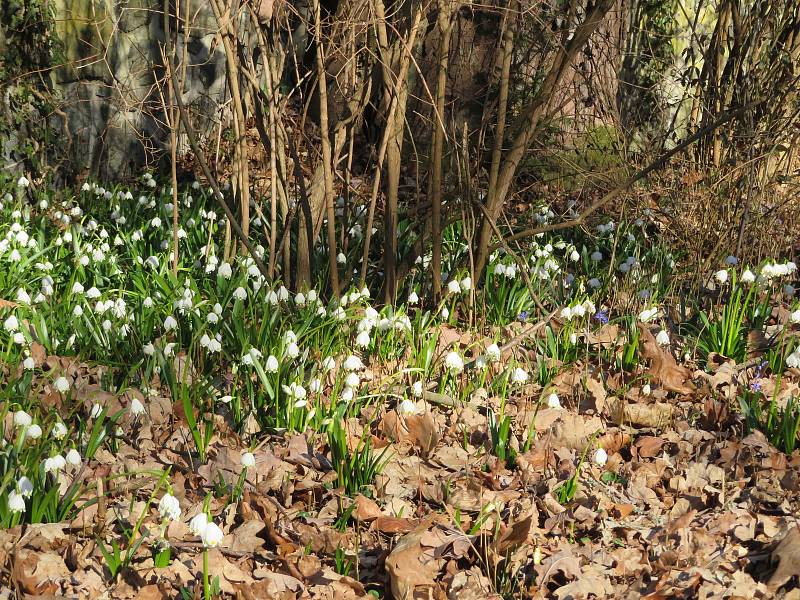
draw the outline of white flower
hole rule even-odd
[[[232,401],[233,397],[230,395],[225,395],[218,398],[218,401],[224,404],[228,404]]]
[[[659,332],[656,337],[656,341],[658,345],[664,346],[668,346],[670,343],[670,339],[669,335],[667,331],[662,329]]]
[[[58,420],[53,426],[51,433],[53,437],[59,440],[63,439],[67,435],[68,431],[64,423]]]
[[[576,262],[581,259],[580,258],[580,254],[577,252],[578,251],[573,249],[569,256],[569,258],[572,262]]]
[[[73,307],[72,315],[77,318],[81,317],[83,314],[83,310],[81,306],[79,305],[75,305],[74,309]]]
[[[461,290],[459,282],[456,280],[452,280],[448,283],[447,288],[449,293],[454,294],[458,294]]]
[[[790,322],[794,324],[800,323],[800,308],[790,314]]]
[[[337,263],[341,264],[345,264],[347,259],[346,258],[345,254],[340,252],[337,256]]]
[[[208,515],[204,512],[200,512],[191,519],[189,525],[189,529],[192,534],[197,536],[201,536],[206,527],[208,523]]]
[[[714,274],[714,278],[721,284],[723,284],[727,282],[729,277],[729,274],[727,270],[723,269],[718,271]]]
[[[21,495],[26,498],[30,498],[33,494],[34,488],[33,484],[29,478],[23,475],[17,482],[17,487]]]
[[[92,405],[92,407],[90,415],[91,418],[96,419],[102,414],[103,408],[100,404],[96,403]]]
[[[642,395],[648,396],[651,392],[651,388],[650,384],[646,384],[642,386],[641,391]]]
[[[441,316],[443,320],[447,321],[449,318],[450,314],[449,309],[445,306],[444,306],[441,311]]]
[[[69,382],[66,377],[60,376],[55,380],[53,384],[57,391],[62,393],[66,393],[70,388]]]
[[[454,373],[460,373],[463,371],[464,365],[462,357],[456,352],[451,352],[446,355],[445,360],[445,365],[448,370]]]
[[[17,292],[16,297],[16,301],[21,304],[26,304],[26,305],[31,303],[31,299],[28,293],[23,288],[19,288]]]
[[[17,186],[21,188],[28,188],[30,184],[29,180],[23,175],[17,181]]]
[[[593,456],[593,460],[596,464],[600,466],[604,466],[608,459],[608,455],[606,451],[602,448],[598,448],[595,452]]]
[[[149,309],[153,307],[154,303],[153,299],[152,298],[148,296],[143,301],[143,307]]]
[[[217,275],[225,279],[230,279],[232,275],[232,269],[231,265],[226,262],[222,262],[219,266],[217,270]]]
[[[472,286],[472,281],[471,277],[467,276],[468,277],[463,278],[459,283],[461,290],[461,291],[465,292],[471,290]]]
[[[143,346],[143,353],[148,356],[152,356],[155,352],[155,347],[151,341]]]
[[[165,493],[159,502],[158,509],[162,519],[178,520],[180,518],[181,510],[178,499],[169,493]]]
[[[551,393],[547,398],[547,406],[552,409],[560,409],[561,407],[560,399],[556,393]]]
[[[316,378],[310,381],[309,386],[309,390],[313,393],[319,393],[322,389],[322,383],[320,379]]]
[[[250,452],[243,452],[241,456],[241,464],[243,468],[249,468],[255,466],[255,459],[254,455]]]
[[[412,388],[412,394],[416,397],[422,397],[423,393],[423,382],[418,380],[413,383]]]
[[[62,455],[58,455],[45,459],[44,464],[44,472],[47,473],[53,472],[56,473],[61,470],[66,466],[66,461]]]
[[[29,427],[32,423],[32,418],[26,411],[20,410],[14,413],[14,425],[18,427]]]
[[[744,273],[742,273],[742,282],[745,283],[753,283],[756,279],[755,273],[754,273],[749,269],[745,269]]]
[[[323,359],[320,364],[322,370],[327,371],[331,371],[336,365],[336,360],[332,357],[328,356]]]
[[[501,263],[497,263],[499,264],[494,265],[493,272],[494,274],[499,275],[505,275],[506,271],[505,265]]]
[[[347,387],[340,393],[340,399],[345,402],[349,402],[354,398],[355,394],[354,389]]]
[[[639,315],[639,320],[643,322],[647,322],[653,319],[658,313],[659,309],[656,307],[652,307],[642,311]]]
[[[371,341],[370,337],[369,332],[365,331],[361,331],[356,338],[355,342],[358,347],[363,348],[367,348]]]
[[[278,296],[279,301],[283,302],[287,301],[289,297],[289,293],[287,288],[286,287],[282,285],[278,290],[277,294]]]
[[[161,225],[161,221],[159,217],[154,217],[151,221],[150,223],[153,228],[159,228]]]
[[[29,426],[26,432],[26,437],[32,439],[36,439],[40,438],[42,434],[42,430],[39,425],[34,423]]]
[[[23,360],[23,368],[26,370],[31,370],[35,368],[35,362],[34,360],[30,355]]]
[[[419,302],[419,298],[415,291],[413,291],[409,294],[408,299],[408,304],[409,304],[413,305],[418,303]]]
[[[305,306],[306,302],[306,298],[304,294],[303,293],[299,293],[295,295],[294,301],[296,305],[301,307]]]
[[[363,369],[364,367],[363,363],[359,357],[354,355],[350,355],[345,360],[343,364],[343,368],[348,371],[357,371]]]
[[[214,548],[219,546],[224,536],[223,531],[213,521],[209,521],[200,533],[201,540],[206,548]]]
[[[101,296],[101,292],[94,286],[87,290],[85,295],[89,299],[96,299],[100,297]]]
[[[800,349],[787,356],[785,363],[787,367],[792,368],[800,368]]]
[[[569,306],[565,306],[560,312],[560,317],[567,321],[571,320],[573,316],[573,314],[572,310]]]
[[[360,379],[359,375],[355,372],[351,372],[346,375],[345,382],[346,386],[352,388],[357,388],[360,383]]]
[[[512,373],[511,378],[512,383],[523,383],[527,382],[529,378],[529,374],[521,367],[516,367]]]
[[[67,453],[65,458],[67,463],[73,466],[81,465],[82,459],[80,453],[72,447]]]
[[[73,285],[72,288],[72,293],[75,294],[83,294],[85,290],[84,291],[84,286],[79,282],[76,281]]]
[[[399,405],[397,409],[397,413],[404,415],[412,415],[417,412],[417,408],[415,403],[411,399],[405,398]]]
[[[285,353],[288,357],[292,359],[296,358],[300,355],[300,350],[298,346],[295,342],[290,342],[286,348]]]
[[[172,330],[177,329],[178,324],[176,319],[172,315],[168,315],[165,320],[163,325],[165,330],[168,331]]]
[[[278,371],[279,367],[279,361],[274,355],[270,355],[265,362],[265,371],[269,373],[274,373]]]
[[[488,362],[498,362],[501,357],[501,351],[499,347],[496,343],[491,343],[485,350],[485,357]]]
[[[11,489],[8,494],[8,509],[13,513],[17,513],[24,512],[26,508],[24,499],[22,495]]]
[[[235,300],[244,301],[247,297],[247,291],[242,287],[237,287],[235,291],[233,293],[233,297]]]
[[[18,330],[19,326],[18,320],[15,315],[10,315],[4,322],[4,329],[8,332],[13,332]]]
[[[131,414],[134,416],[139,416],[145,413],[145,408],[143,404],[139,399],[134,397],[131,401],[129,409]]]

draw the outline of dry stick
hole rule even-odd
[[[511,23],[511,16],[506,14],[504,26],[503,41],[503,56],[500,80],[499,98],[497,122],[491,160],[489,182],[487,193],[487,197],[491,197],[494,193],[499,173],[506,120],[510,77],[513,49],[514,33]]]
[[[432,208],[432,221],[431,225],[433,242],[432,261],[432,270],[434,299],[437,303],[441,295],[441,277],[442,241],[441,218],[442,181],[444,130],[444,124],[441,120],[435,128],[433,136],[430,168],[432,172],[430,178],[430,193]],[[438,51],[439,58],[435,104],[434,110],[441,116],[444,112],[447,77],[452,26],[449,7],[446,0],[439,0],[439,29],[440,39]]]
[[[316,59],[318,74],[318,83],[320,110],[320,130],[321,134],[325,205],[327,217],[327,228],[330,280],[333,296],[337,299],[340,295],[335,232],[335,213],[333,203],[333,170],[328,112],[327,82],[323,49],[321,27],[321,0],[316,0],[315,5],[315,30],[314,35],[316,47]]]
[[[220,34],[225,52],[228,71],[227,76],[233,102],[234,127],[236,138],[234,158],[236,169],[237,184],[241,210],[241,226],[245,235],[249,235],[249,179],[246,134],[246,125],[241,95],[241,89],[238,75],[239,71],[234,50],[231,44],[233,39],[230,11],[222,6],[218,0],[211,0],[211,6],[221,30]]]
[[[725,113],[712,123],[700,130],[635,174],[618,187],[608,193],[582,212],[574,219],[559,223],[555,223],[527,229],[506,237],[505,241],[511,241],[528,237],[541,233],[560,230],[582,225],[588,217],[609,202],[616,198],[629,189],[637,182],[663,166],[670,158],[679,153],[698,140],[745,111],[750,110],[766,101],[762,100],[738,108]],[[502,243],[491,245],[491,250],[497,249]]]
[[[380,188],[382,169],[389,141],[392,134],[392,125],[398,104],[400,82],[405,80],[410,64],[410,55],[421,16],[419,11],[416,16],[415,24],[412,28],[407,47],[407,52],[403,54],[397,79],[393,87],[389,111],[386,120],[387,124],[381,142],[370,199],[369,209],[365,231],[364,246],[360,278],[360,288],[364,287],[366,278],[371,240],[371,236],[378,193]]]
[[[196,133],[189,120],[181,94],[176,94],[175,99],[179,109],[180,119],[184,126],[190,146],[205,176],[212,188],[214,197],[224,212],[233,231],[245,247],[263,276],[268,280],[269,270],[257,253],[255,248],[246,235],[226,202],[217,182],[210,169],[204,154],[198,143]],[[168,54],[170,65],[168,70],[173,82],[173,87],[176,87],[177,79],[172,62],[172,55]],[[164,9],[167,13],[169,6],[169,0],[164,0]]]

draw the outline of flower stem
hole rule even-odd
[[[204,600],[210,600],[210,592],[208,570],[208,551],[206,548],[203,553],[203,578]]]

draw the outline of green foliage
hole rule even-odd
[[[762,431],[767,439],[777,448],[787,454],[792,454],[797,446],[798,436],[800,429],[800,404],[794,396],[790,397],[783,408],[779,407],[775,397],[768,401],[760,391],[746,389],[739,398],[739,405],[748,431],[758,430]]]
[[[695,328],[697,339],[697,347],[701,361],[705,363],[712,352],[718,353],[739,363],[743,362],[747,355],[747,342],[748,328],[746,318],[748,314],[754,294],[755,286],[751,286],[750,291],[746,293],[740,285],[734,285],[729,297],[717,316],[710,315],[703,311],[699,312],[700,326]]]
[[[345,549],[340,546],[337,546],[334,557],[335,561],[335,569],[336,573],[345,577],[349,576],[353,566],[353,562],[347,555]]]
[[[345,493],[350,496],[365,492],[367,487],[372,485],[376,476],[382,471],[389,459],[389,446],[385,447],[379,454],[372,451],[369,429],[365,429],[355,449],[351,451],[348,446],[347,433],[340,420],[334,420],[328,430],[328,442],[331,454],[331,462],[337,474],[337,486],[344,489]]]
[[[516,452],[510,445],[511,438],[513,435],[511,428],[511,417],[503,414],[502,409],[499,418],[495,415],[494,411],[490,409],[488,414],[489,430],[492,443],[492,451],[495,456],[506,463],[509,468],[513,468],[516,457]]]

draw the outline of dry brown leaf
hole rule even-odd
[[[541,564],[536,566],[535,570],[537,574],[537,583],[540,588],[544,589],[548,582],[560,572],[562,573],[565,578],[574,580],[580,578],[582,572],[578,558],[569,550],[563,550],[544,559]]]
[[[592,437],[599,432],[603,432],[605,428],[602,420],[596,416],[579,415],[561,409],[559,416],[552,429],[550,444],[556,447],[564,447],[575,450],[581,450],[586,447]]]
[[[428,530],[430,524],[424,523],[413,531],[403,536],[386,559],[385,564],[394,600],[409,600],[415,597],[415,591],[418,586],[430,589],[435,588],[440,564],[429,556],[425,556],[421,541]]]
[[[768,588],[774,592],[788,582],[791,578],[800,575],[800,526],[796,526],[789,531],[772,552],[772,559],[778,561],[778,567],[767,582]]]
[[[633,449],[634,449],[639,458],[651,458],[657,456],[665,442],[663,438],[655,436],[640,436],[633,445]]]
[[[629,404],[623,399],[618,399],[611,406],[610,415],[611,419],[618,425],[632,425],[642,427],[650,427],[660,429],[665,428],[672,423],[677,410],[675,406],[671,404],[657,402],[652,404]]]
[[[532,515],[528,515],[525,519],[519,520],[509,527],[501,526],[500,535],[494,541],[495,551],[502,555],[510,549],[512,550],[527,541],[532,525]]]
[[[371,499],[359,494],[354,498],[356,506],[352,514],[357,520],[368,522],[377,518],[383,516],[383,512],[377,504]]]
[[[692,393],[695,388],[690,379],[691,375],[688,369],[677,364],[676,360],[669,352],[658,345],[651,331],[646,325],[639,322],[638,326],[641,333],[640,344],[644,358],[650,362],[649,371],[654,381],[669,391],[684,395]]]
[[[587,377],[585,381],[586,388],[594,401],[595,405],[595,410],[600,414],[604,413],[607,406],[607,393],[603,382],[593,377]]]

